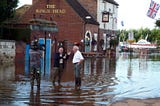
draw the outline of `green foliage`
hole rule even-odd
[[[13,28],[1,27],[0,30],[1,28],[0,39],[5,39],[9,40],[7,39],[19,41],[29,42],[30,38],[31,30],[30,29],[22,28]]]
[[[128,36],[128,31],[124,30],[119,31],[117,32],[119,40],[122,41],[124,41],[128,39],[128,38],[127,34]]]
[[[0,14],[1,12],[0,20],[0,24],[4,21],[9,18],[12,18],[13,17],[15,12],[15,8],[17,7],[18,1],[19,0],[0,0]]]
[[[147,28],[143,29],[142,27],[141,29],[135,30],[136,29],[126,30],[120,30],[122,31],[119,30],[117,34],[118,34],[119,37],[120,35],[120,41],[124,41],[122,40],[123,38],[125,42],[126,40],[127,42],[128,37],[128,33],[132,31],[134,34],[134,38],[136,41],[136,42],[141,39],[145,39],[148,34],[147,42],[148,41],[153,43],[158,42],[156,43],[160,45],[160,29],[153,29],[151,30]]]
[[[156,24],[156,26],[160,28],[160,19],[158,20],[157,20],[155,24]]]

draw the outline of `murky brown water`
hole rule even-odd
[[[76,89],[74,83],[74,75],[71,61],[68,61],[67,66],[64,72],[62,77],[61,86],[56,83],[55,87],[52,86],[51,77],[52,79],[52,71],[50,75],[42,76],[41,83],[41,87],[39,91],[35,85],[33,91],[30,86],[30,81],[29,77],[25,71],[23,64],[18,63],[14,65],[3,67],[0,68],[0,106],[45,106],[51,106],[55,105],[62,106],[66,106],[87,105],[85,106],[94,105],[98,106],[104,105],[108,105],[114,103],[118,101],[127,99],[131,98],[136,99],[157,98],[160,97],[160,85],[159,87],[160,80],[158,80],[160,75],[160,69],[159,67],[160,63],[160,59],[158,55],[144,55],[140,56],[138,55],[134,55],[130,58],[129,54],[121,54],[116,58],[109,59],[107,58],[89,58],[85,59],[84,66],[82,73],[82,85],[80,89]]]

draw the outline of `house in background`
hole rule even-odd
[[[113,0],[98,0],[97,15],[97,19],[100,24],[99,29],[100,27],[100,41],[103,40],[104,40],[103,50],[110,49],[112,45],[109,44],[111,44],[111,40],[114,40],[116,37],[117,28],[117,24],[118,8],[119,4]]]

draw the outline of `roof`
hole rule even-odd
[[[24,15],[26,11],[28,11],[32,5],[24,5],[16,9],[16,13],[14,17],[7,20],[2,23],[7,23],[5,24],[9,23],[13,23],[12,24],[18,23],[22,15]]]
[[[119,5],[116,1],[112,0],[103,0],[109,3],[113,4],[117,6],[119,6]]]
[[[96,19],[94,19],[92,15],[76,0],[66,0],[68,3],[78,14],[86,23],[92,24],[99,25],[99,24]]]
[[[151,44],[151,43],[143,39],[139,40],[136,44]]]
[[[16,13],[23,13],[29,9],[32,5],[31,5],[26,4],[16,9]]]
[[[85,22],[90,24],[99,25],[99,24],[95,18],[93,18],[93,17],[80,3],[76,0],[66,0],[66,1],[73,9]],[[15,18],[11,19],[8,21],[6,22],[9,23],[7,22],[12,23],[16,23],[20,21],[18,20],[22,20],[21,19],[26,12],[30,9],[32,9],[30,8],[34,6],[32,5],[24,5],[21,7],[16,9],[16,14]]]

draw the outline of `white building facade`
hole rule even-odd
[[[112,30],[116,31],[114,30],[117,30],[117,23],[118,9],[118,5],[115,1],[111,0],[97,0],[97,19],[100,24],[100,29]],[[108,22],[103,22],[103,13],[109,13]]]
[[[119,4],[113,0],[97,0],[97,21],[98,21],[100,25],[99,25],[101,37],[100,39],[104,41],[103,48],[102,46],[103,50],[109,49],[107,48],[110,48],[110,42],[112,38],[113,40],[116,36],[117,26],[118,8]]]

